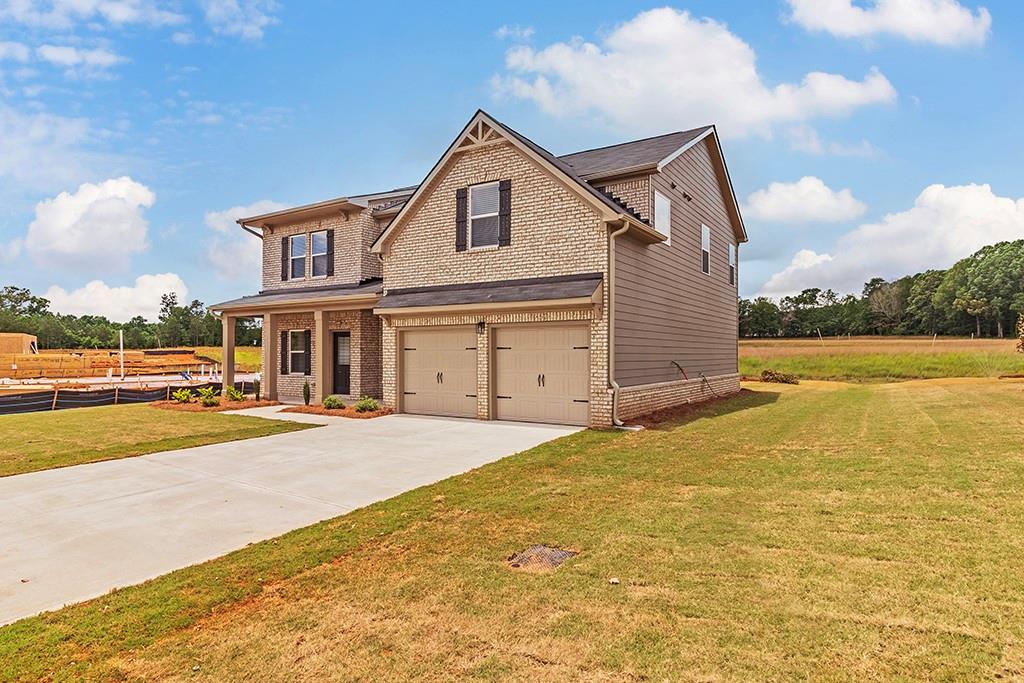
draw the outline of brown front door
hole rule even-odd
[[[349,395],[351,391],[351,335],[349,331],[333,332],[334,363],[333,394]]]
[[[477,354],[475,329],[470,328],[410,330],[401,333],[401,403],[403,412],[423,414],[468,417],[475,417],[477,413]]]
[[[495,408],[497,419],[568,424],[587,424],[589,415],[589,328],[581,325],[552,325],[544,326],[498,328],[495,332]]]

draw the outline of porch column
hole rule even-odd
[[[330,395],[331,385],[330,373],[331,365],[331,343],[328,330],[328,314],[322,310],[315,310],[314,315],[313,346],[314,365],[312,374],[315,380],[313,403],[320,404],[326,396]]]
[[[264,314],[263,319],[262,377],[261,396],[268,400],[278,400],[277,381],[279,371],[279,333],[277,329],[278,316],[274,314]]]
[[[227,313],[222,313],[222,390],[226,392],[227,388],[233,386],[235,373],[235,364],[234,360],[235,350],[235,338],[236,318],[228,315]]]

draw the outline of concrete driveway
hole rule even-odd
[[[222,555],[256,541],[266,539],[460,473],[572,432],[578,428],[396,415],[369,420],[278,414],[278,406],[238,412],[266,417],[324,424],[318,429],[0,478],[3,518],[0,527],[0,624],[83,600]]]

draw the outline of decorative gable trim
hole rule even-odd
[[[547,158],[531,143],[514,131],[505,127],[482,110],[478,110],[462,130],[372,246],[371,253],[383,254],[390,243],[402,229],[410,216],[416,211],[424,196],[430,191],[435,180],[456,154],[490,145],[507,142],[539,168],[592,206],[604,221],[624,220],[640,230],[654,232],[635,218],[626,214],[609,199],[577,177],[558,165],[554,157]]]

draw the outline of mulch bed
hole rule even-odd
[[[148,404],[154,407],[167,410],[172,410],[184,412],[217,412],[280,405],[279,401],[259,400],[230,401],[222,397],[219,405],[207,407],[198,402],[182,403],[175,401],[158,401]]]
[[[358,412],[349,406],[339,409],[328,409],[320,405],[312,405],[308,406],[303,405],[299,406],[292,406],[284,409],[279,412],[292,413],[300,413],[362,419],[374,418],[392,414],[393,411],[389,408],[382,408],[376,411]]]
[[[732,400],[736,398],[753,392],[748,389],[741,389],[740,392],[696,402],[688,403],[654,412],[624,421],[629,425],[639,425],[645,428],[657,428],[667,423],[678,422],[688,417],[697,411],[716,404]]]

